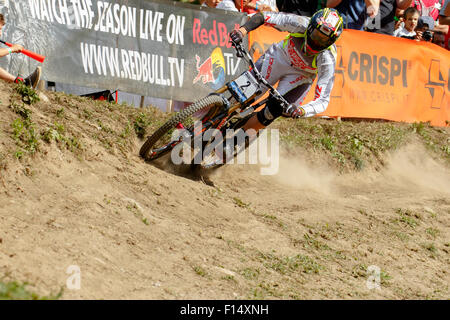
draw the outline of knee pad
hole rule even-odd
[[[282,109],[277,100],[273,98],[269,98],[264,109],[257,113],[257,117],[259,121],[260,122],[265,126],[267,126],[273,122],[274,120],[282,115]]]

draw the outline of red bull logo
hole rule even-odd
[[[212,28],[205,27],[200,19],[194,18],[192,30],[193,34],[193,44],[208,45],[230,48],[232,43],[229,41],[229,32],[225,23],[214,20],[212,22]],[[237,29],[241,26],[239,24],[235,24],[235,29]],[[210,24],[209,20],[206,24]]]
[[[197,55],[195,56],[196,60],[196,68],[198,72],[197,76],[194,78],[193,83],[194,84],[198,82],[201,78],[203,84],[214,81],[214,78],[212,70],[212,61],[211,57],[208,57],[201,65],[200,62],[200,57]]]
[[[210,87],[215,90],[220,88],[224,84],[225,80],[225,61],[220,47],[216,47],[211,54],[205,61],[201,63],[201,58],[197,55],[195,56],[196,60],[196,64],[197,74],[193,80],[193,84],[201,81],[202,84],[210,84]]]

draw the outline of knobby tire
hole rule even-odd
[[[170,119],[163,125],[153,133],[153,135],[149,136],[146,141],[142,146],[140,150],[140,156],[146,160],[152,160],[157,158],[162,155],[161,153],[149,156],[153,151],[152,147],[153,147],[158,140],[159,140],[178,124],[182,122],[195,113],[204,109],[214,107],[221,107],[224,105],[224,101],[221,96],[215,95],[210,95],[199,100],[193,103],[188,107],[182,110],[175,115]],[[169,151],[171,150],[165,150],[164,154]]]

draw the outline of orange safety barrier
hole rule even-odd
[[[334,86],[332,91],[330,103],[326,111],[320,115],[332,117],[366,118],[381,119],[405,122],[429,122],[433,125],[440,126],[450,125],[450,52],[434,44],[353,30],[346,30],[336,44],[338,53]],[[273,43],[284,39],[287,33],[279,32],[272,27],[263,26],[249,33],[249,46],[255,50],[254,56],[258,57]],[[314,99],[314,90],[310,90],[305,103]]]

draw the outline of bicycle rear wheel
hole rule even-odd
[[[141,157],[148,161],[156,159],[169,152],[179,143],[183,140],[182,139],[176,140],[171,140],[172,130],[176,128],[177,125],[182,124],[184,125],[187,120],[195,113],[201,110],[214,107],[222,107],[224,104],[224,100],[219,95],[210,95],[195,102],[188,107],[179,112],[170,119],[150,136],[147,139],[140,149],[139,153]]]

